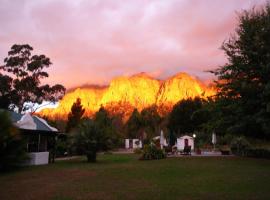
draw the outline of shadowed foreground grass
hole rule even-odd
[[[216,199],[220,200],[225,199],[270,199],[270,161],[261,159],[240,158],[234,157],[207,157],[202,158],[196,157],[174,158],[168,158],[164,160],[150,161],[138,161],[136,155],[101,155],[99,159],[98,163],[92,164],[86,163],[83,158],[67,161],[58,161],[57,163],[45,166],[28,167],[15,172],[0,175],[0,200],[7,200],[36,199],[41,200],[45,199],[60,200],[83,199],[137,199],[141,200],[146,199],[196,199],[200,200],[207,199]]]

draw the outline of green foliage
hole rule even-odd
[[[138,148],[134,149],[133,153],[134,152],[136,154],[142,154],[143,151],[141,150],[143,149]]]
[[[157,148],[157,146],[153,144],[148,144],[150,145],[144,145],[142,157],[139,159],[144,160],[151,160],[162,159],[166,158],[166,156],[165,152],[161,149]]]
[[[142,123],[143,128],[147,135],[146,135],[148,139],[152,139],[155,136],[159,134],[159,130],[160,124],[162,120],[157,110],[157,106],[151,106],[147,108],[146,108],[141,111]]]
[[[30,45],[26,44],[20,45],[14,44],[8,53],[8,57],[4,58],[4,65],[0,67],[0,108],[8,109],[9,108],[13,109],[13,108],[17,107],[20,112],[30,108],[24,103],[28,102],[37,103],[41,104],[43,101],[47,101],[56,102],[63,96],[65,92],[65,88],[61,85],[58,84],[51,87],[47,84],[41,86],[41,79],[47,78],[49,75],[44,69],[49,67],[52,64],[49,58],[44,55],[30,55],[33,49]],[[2,70],[4,74],[1,73]]]
[[[245,155],[248,157],[261,158],[270,159],[270,151],[269,149],[257,148],[250,148],[245,150]]]
[[[126,121],[125,128],[127,137],[132,138],[140,138],[141,136],[141,131],[143,127],[143,123],[141,114],[139,113],[137,109],[134,109],[134,110],[131,115],[127,122]]]
[[[96,162],[96,157],[97,151],[101,148],[102,142],[102,135],[100,131],[97,127],[93,121],[88,119],[89,120],[83,120],[80,125],[79,128],[79,132],[75,137],[75,144],[82,152],[84,154],[87,156],[87,161],[90,162]]]
[[[73,139],[72,146],[76,148],[76,151],[87,156],[88,162],[96,162],[96,158],[97,152],[102,150],[106,151],[114,148],[119,145],[120,140],[118,135],[113,125],[112,120],[109,116],[106,110],[102,106],[99,111],[95,115],[93,120],[89,119],[82,119],[79,124],[78,129],[74,132],[72,137]]]
[[[171,147],[175,145],[177,140],[177,138],[174,132],[170,131],[169,132],[169,138],[168,136],[169,140],[169,146]]]
[[[81,104],[81,100],[82,99],[78,98],[77,97],[76,102],[74,102],[71,108],[71,112],[68,115],[68,120],[66,128],[66,132],[68,132],[72,129],[77,127],[78,126],[85,111],[85,108],[84,110]]]
[[[55,151],[57,157],[59,157],[64,156],[67,151],[68,153],[68,144],[66,139],[65,139],[59,138],[61,139],[58,139],[56,143],[55,149],[56,153]]]
[[[200,125],[204,122],[205,118],[205,116],[202,111],[198,111],[202,108],[203,104],[203,103],[202,99],[198,98],[194,98],[194,99],[189,98],[180,101],[174,106],[172,111],[169,116],[168,128],[172,131],[176,133],[178,135],[180,134],[191,133],[198,129]]]
[[[269,77],[270,71],[270,36],[270,5],[268,2],[262,9],[255,9],[248,11],[244,11],[239,18],[239,25],[236,30],[236,34],[223,44],[222,48],[227,56],[228,58],[228,63],[213,72],[218,78],[217,85],[218,89],[216,108],[216,110],[220,110],[218,113],[219,117],[214,122],[219,130],[230,133],[235,134],[239,133],[248,136],[260,138],[270,138],[270,81]]]
[[[113,123],[113,119],[109,116],[108,112],[103,108],[105,107],[101,107],[94,117],[94,121],[97,127],[101,133],[106,139],[106,142],[104,147],[103,145],[103,150],[106,150],[114,148],[119,146],[120,142],[120,137]]]
[[[246,150],[250,148],[250,145],[248,141],[243,137],[238,137],[233,140],[232,141],[231,146],[231,150],[233,154],[243,156],[246,154]]]
[[[4,170],[8,170],[12,168],[13,167],[17,166],[27,160],[26,148],[26,144],[24,140],[22,139],[18,129],[17,129],[13,126],[8,114],[8,113],[1,111],[0,112],[0,171]]]

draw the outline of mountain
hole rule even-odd
[[[141,110],[152,105],[156,105],[160,108],[160,114],[167,114],[179,100],[185,99],[190,97],[193,98],[197,96],[204,98],[215,94],[215,89],[208,87],[197,79],[185,73],[179,73],[165,80],[161,81],[154,78],[145,73],[140,73],[128,77],[126,76],[121,76],[113,79],[108,86],[96,87],[98,86],[73,89],[68,92],[59,103],[58,107],[53,109],[51,108],[44,109],[38,113],[43,117],[54,118],[67,119],[67,116],[71,109],[72,104],[76,101],[77,98],[81,98],[81,102],[86,111],[85,112],[85,116],[92,116],[102,105],[113,115],[118,115],[125,119],[127,119],[132,112],[134,108]]]
[[[170,105],[172,106],[178,102],[179,100],[189,98],[193,98],[197,96],[204,98],[209,97],[207,96],[212,96],[215,94],[215,90],[213,88],[207,87],[201,82],[195,78],[191,76],[186,73],[179,73],[164,81],[160,86],[160,89],[158,94],[156,103],[158,106],[165,105]]]

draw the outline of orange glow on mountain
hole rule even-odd
[[[95,87],[85,88],[78,88],[73,91],[67,93],[60,102],[58,107],[53,109],[51,108],[44,109],[38,114],[53,119],[67,119],[67,116],[71,109],[71,107],[77,98],[81,98],[81,102],[86,111],[84,115],[91,117],[102,105],[113,115],[120,114],[122,118],[127,119],[135,107],[140,111],[145,108],[156,104],[160,109],[160,114],[167,114],[177,102],[190,97],[193,98],[197,96],[204,98],[215,95],[216,91],[214,88],[207,87],[195,78],[185,73],[179,73],[163,81],[155,79],[144,73],[140,73],[129,77],[123,76],[113,79],[108,87],[99,88]]]

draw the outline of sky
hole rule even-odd
[[[164,79],[179,72],[186,72],[203,80],[208,80],[213,78],[207,70],[214,69],[226,63],[226,57],[220,48],[223,42],[229,39],[237,26],[238,14],[245,9],[249,9],[256,5],[263,5],[267,0],[0,0],[0,64],[2,64],[12,44],[30,44],[34,49],[34,54],[45,54],[53,63],[48,70],[50,77],[42,82],[53,84],[59,83],[68,88],[85,84],[108,84],[113,77],[124,75],[130,75],[142,72],[146,72],[158,79]]]

